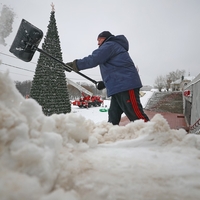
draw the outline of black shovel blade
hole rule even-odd
[[[22,20],[17,33],[9,51],[15,55],[15,56],[24,61],[27,62],[31,61],[32,58],[43,36],[43,32],[39,29],[30,23],[23,19]]]

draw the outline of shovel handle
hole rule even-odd
[[[58,59],[49,54],[41,49],[37,47],[36,46],[36,50],[42,53],[58,62],[63,65],[65,70],[68,71],[73,71],[87,79],[96,85],[98,82],[92,79],[84,74],[82,74],[82,73],[78,71],[79,72],[74,71],[73,68],[72,68],[68,65],[67,65]]]

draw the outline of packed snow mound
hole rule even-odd
[[[88,139],[89,132],[87,126],[81,127],[84,122],[81,118],[75,119],[75,123],[70,123],[75,118],[74,114],[65,115],[55,115],[51,117],[46,117],[42,112],[41,106],[33,99],[24,99],[17,90],[12,80],[8,77],[8,73],[0,74],[0,155],[1,171],[6,169],[7,173],[2,173],[6,181],[12,172],[14,178],[18,176],[17,172],[26,175],[24,179],[30,179],[30,177],[37,177],[40,183],[38,188],[42,187],[45,192],[50,191],[54,185],[60,169],[59,162],[59,155],[63,146],[71,141],[75,149],[76,140],[80,141],[81,140]],[[87,149],[89,145],[83,145],[79,144],[77,148]],[[25,184],[19,183],[19,186]],[[76,135],[78,130],[79,136]],[[11,173],[8,173],[9,169]],[[30,181],[31,183],[35,181]]]
[[[0,177],[0,199],[10,199],[14,200],[29,199],[34,200],[68,199],[72,200],[85,199],[119,199],[132,199],[132,194],[135,194],[136,199],[146,199],[149,193],[161,195],[159,199],[169,199],[162,196],[163,187],[159,190],[162,173],[159,169],[153,175],[148,171],[156,167],[149,158],[144,164],[135,152],[136,149],[147,148],[142,151],[151,156],[156,163],[157,157],[161,159],[161,155],[156,151],[167,151],[178,153],[182,152],[186,153],[191,152],[200,167],[200,138],[194,135],[189,135],[183,130],[171,130],[166,120],[160,115],[156,115],[151,121],[146,123],[141,120],[130,123],[124,127],[116,126],[106,122],[96,124],[92,121],[85,118],[74,113],[46,116],[43,114],[41,106],[34,99],[25,99],[17,90],[8,73],[4,74],[0,73]],[[196,198],[199,194],[199,181],[193,183],[192,195]],[[150,185],[154,184],[152,189],[148,186],[143,192],[138,192],[141,185],[146,183],[147,179]],[[157,161],[159,166],[167,169],[164,163]],[[174,188],[176,184],[169,182],[169,188]],[[192,170],[199,176],[199,172],[196,168]],[[184,192],[178,195],[191,196]],[[133,176],[134,185],[129,175]],[[176,193],[173,189],[171,197]],[[152,148],[153,152],[147,153]],[[130,160],[130,156],[135,158]],[[143,169],[141,174],[140,168]],[[188,174],[184,175],[188,178]]]
[[[99,143],[112,143],[118,141],[135,139],[139,137],[144,139],[137,141],[133,140],[131,147],[138,146],[152,146],[156,145],[158,147],[163,147],[161,148],[167,147],[169,148],[173,146],[186,146],[195,148],[200,149],[200,144],[198,144],[199,138],[192,135],[187,135],[187,132],[183,129],[177,130],[171,129],[166,119],[160,114],[156,114],[152,119],[152,120],[148,122],[144,122],[143,120],[138,120],[134,122],[131,122],[125,126],[112,126],[111,124],[104,122],[96,125],[92,131],[93,136],[94,136],[98,139]]]

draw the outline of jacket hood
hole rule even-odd
[[[124,35],[118,35],[116,36],[112,36],[108,38],[105,42],[108,41],[113,41],[119,44],[124,48],[125,48],[126,51],[130,50],[129,49],[129,43],[127,39]]]

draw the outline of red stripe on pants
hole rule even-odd
[[[129,90],[130,102],[131,100],[132,107],[136,115],[139,119],[142,119],[146,122],[147,121],[141,112],[138,106],[138,105],[135,95],[134,90]]]

